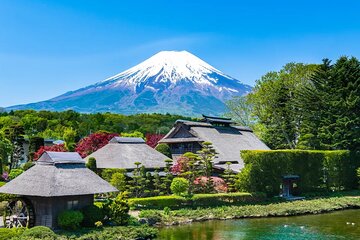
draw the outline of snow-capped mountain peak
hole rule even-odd
[[[198,84],[216,84],[217,79],[209,78],[203,78],[212,73],[216,73],[222,76],[230,78],[230,77],[224,74],[204,61],[192,54],[186,51],[161,51],[137,65],[112,77],[106,79],[102,82],[110,82],[119,81],[118,84],[122,84],[122,79],[126,79],[127,84],[139,84],[150,78],[154,82],[170,82],[173,84],[177,83],[179,80],[188,79],[188,80]]]

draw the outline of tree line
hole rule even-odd
[[[229,111],[226,115],[232,117],[242,124],[253,128],[256,134],[272,149],[310,149],[329,150],[346,149],[354,151],[360,151],[360,61],[354,57],[341,57],[334,63],[325,58],[320,65],[313,64],[293,63],[286,64],[280,71],[269,72],[256,81],[256,85],[251,93],[243,97],[236,97],[227,102]]]
[[[10,169],[19,167],[19,163],[23,160],[24,154],[24,142],[29,143],[29,154],[28,159],[33,161],[33,158],[44,143],[44,139],[63,140],[65,145],[60,149],[65,149],[72,152],[86,136],[98,136],[102,134],[92,134],[101,132],[112,133],[126,137],[126,136],[146,138],[149,145],[154,147],[159,139],[170,130],[176,120],[181,119],[191,119],[179,115],[163,114],[139,114],[127,116],[119,114],[107,113],[85,114],[76,112],[71,110],[62,112],[41,111],[27,110],[18,110],[20,111],[0,112],[0,173],[3,173],[3,165],[8,173]],[[89,144],[81,144],[85,146],[84,151],[88,151]]]

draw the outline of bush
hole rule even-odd
[[[83,225],[87,227],[94,227],[96,222],[101,221],[103,221],[105,216],[103,210],[99,207],[95,205],[91,205],[83,208],[81,211],[83,214],[84,218],[82,224]]]
[[[21,166],[24,171],[28,170],[29,169],[35,165],[32,161],[29,161],[25,163]]]
[[[24,170],[20,169],[12,169],[9,174],[9,179],[12,180],[14,179],[24,172]]]
[[[110,184],[116,188],[121,192],[124,192],[126,189],[126,179],[125,174],[124,174],[120,172],[115,172],[111,177],[111,179]]]
[[[139,217],[142,218],[146,219],[149,224],[149,225],[153,225],[159,222],[161,222],[161,216],[158,211],[154,210],[145,210],[147,211],[142,211],[139,213]]]
[[[111,221],[117,225],[126,225],[128,222],[130,216],[129,213],[129,206],[127,202],[122,194],[119,194],[114,201],[110,204],[109,209],[109,213]]]
[[[25,230],[25,228],[0,228],[0,239],[4,239],[19,238]]]
[[[94,157],[90,157],[88,160],[87,165],[86,163],[86,167],[93,171],[94,172],[98,171],[97,170],[97,166],[96,159]]]
[[[255,193],[251,194],[238,192],[239,193],[230,193],[208,194],[196,194],[191,197],[193,198],[187,198],[179,196],[161,196],[145,198],[137,198],[129,199],[130,206],[136,209],[163,209],[166,207],[173,209],[205,207],[210,206],[231,205],[260,202],[265,200],[265,194],[259,193]]]
[[[359,189],[360,187],[360,168],[358,168],[357,171],[357,175],[359,183]]]
[[[1,193],[0,194],[0,202],[5,201],[7,201],[11,200],[11,199],[16,197],[16,195]],[[6,183],[7,182],[0,182],[0,187],[4,186]]]
[[[108,169],[103,169],[101,173],[101,177],[108,182],[110,182],[112,177],[115,173],[119,173],[124,174],[125,172],[125,170],[121,169],[117,169],[112,168]]]
[[[83,221],[84,217],[84,216],[81,211],[68,210],[67,211],[63,211],[63,212],[59,214],[58,219],[58,225],[62,228],[68,230],[75,230],[79,228],[82,221]]]
[[[22,238],[25,237],[42,239],[46,238],[47,239],[56,239],[56,235],[50,228],[43,226],[38,226],[28,229],[26,229],[21,236]]]
[[[171,155],[170,146],[169,148],[168,144],[162,143],[160,144],[159,144],[154,148],[159,152],[170,158],[172,158],[172,153]]]
[[[176,208],[180,208],[188,205],[187,202],[188,201],[186,198],[179,196],[155,196],[157,197],[139,198],[135,198],[129,199],[129,205],[137,209],[162,209],[165,207]]]
[[[172,181],[170,188],[173,193],[179,196],[183,196],[188,194],[189,187],[190,185],[188,180],[184,178],[182,178],[176,177],[178,178],[174,178]]]
[[[82,240],[114,240],[125,239],[123,240],[132,239],[154,239],[158,233],[158,229],[146,226],[117,226],[115,227],[107,227],[97,231],[91,231],[75,239]]]
[[[265,192],[270,196],[278,195],[280,192],[280,187],[283,175],[299,175],[300,179],[297,183],[299,190],[303,192],[309,192],[323,190],[343,190],[354,189],[357,184],[355,170],[360,164],[360,156],[345,150],[329,151],[290,150],[245,150],[240,152],[245,164],[245,168],[239,173],[236,183],[237,189],[241,191],[260,192]]]

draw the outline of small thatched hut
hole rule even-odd
[[[108,144],[86,157],[85,161],[92,157],[96,159],[97,168],[103,169],[110,168],[115,168],[124,169],[130,171],[136,168],[135,162],[139,162],[146,168],[150,170],[153,169],[161,169],[165,167],[165,161],[168,157],[157,151],[146,144],[142,138],[128,137],[115,137],[110,140]]]
[[[93,205],[94,194],[111,192],[115,192],[118,190],[112,186],[93,172],[85,167],[85,163],[78,153],[70,152],[44,152],[34,166],[26,171],[16,178],[0,188],[0,193],[14,194],[20,197],[23,210],[19,209],[18,202],[9,204],[10,214],[6,219],[5,223],[8,227],[41,225],[53,228],[57,226],[57,217],[60,212],[67,210],[80,209],[88,205]]]

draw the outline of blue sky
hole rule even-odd
[[[278,70],[285,64],[289,62],[320,63],[323,58],[337,59],[341,55],[360,57],[360,0],[329,1],[241,1],[231,0],[153,1],[113,1],[71,0],[67,1],[35,0],[0,0],[0,107],[49,99],[65,92],[92,84],[122,71],[162,50],[188,50],[220,70],[250,85],[254,85],[256,79],[271,70]]]

